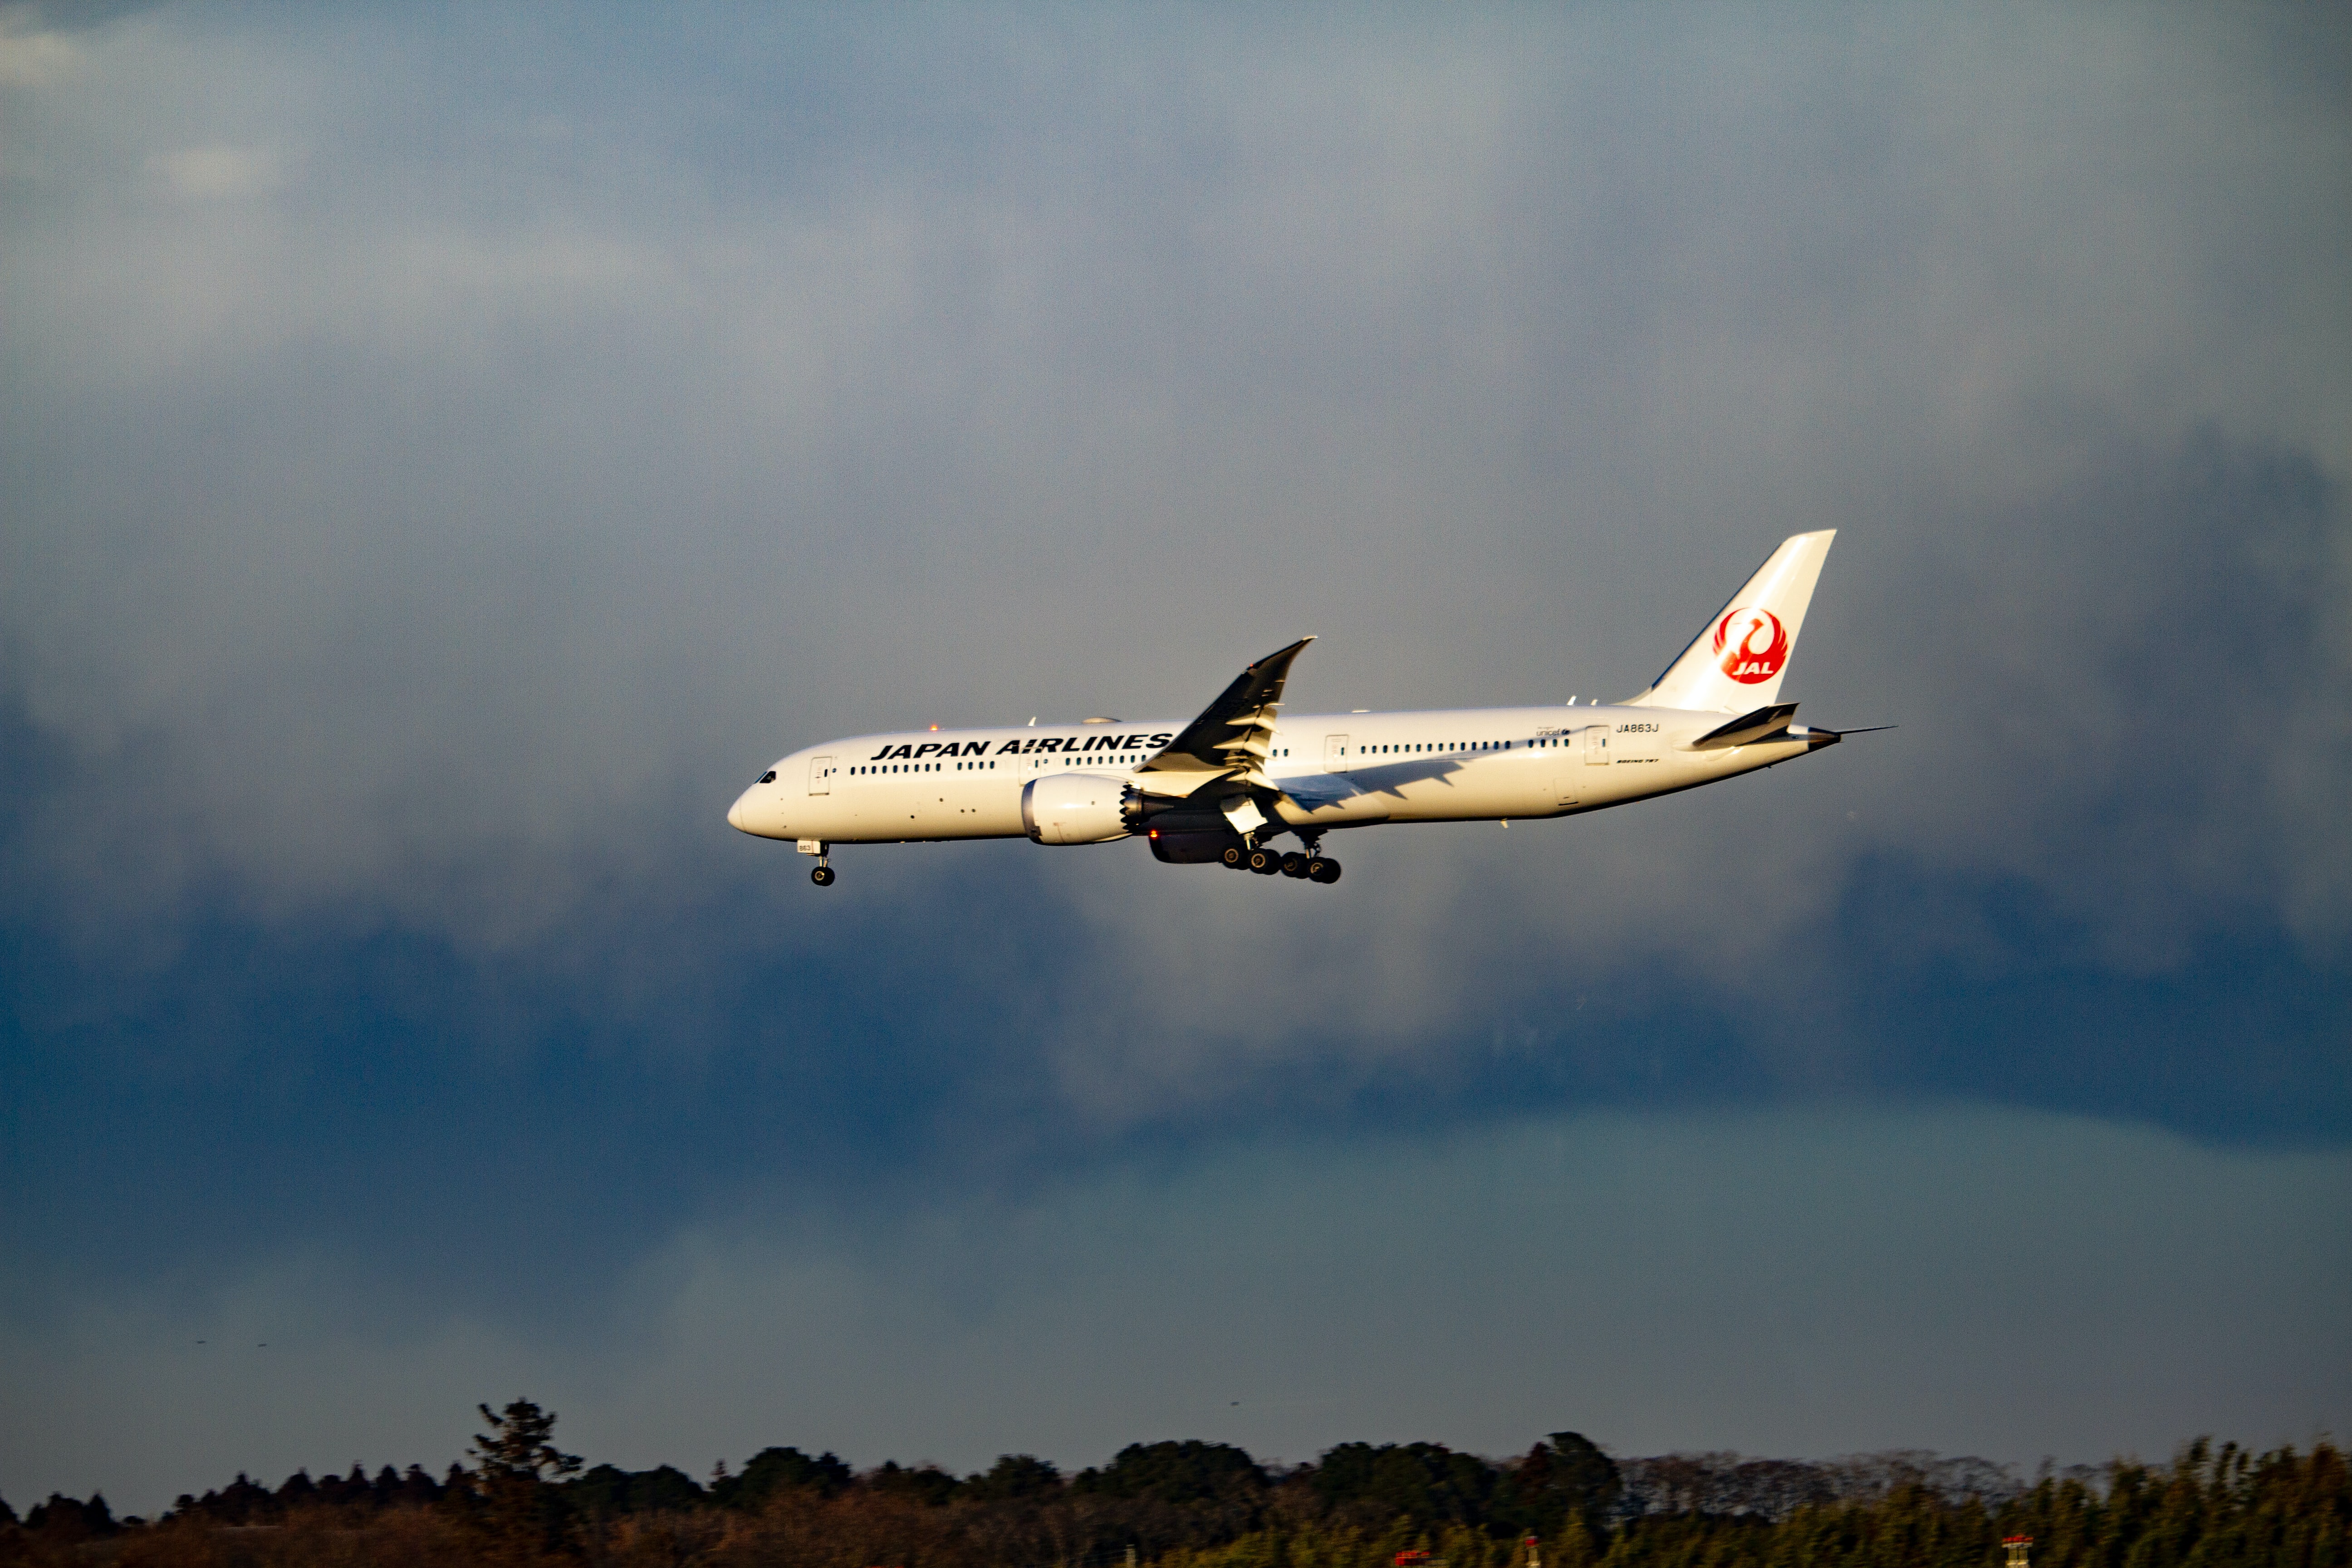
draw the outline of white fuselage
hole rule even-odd
[[[1315,831],[1382,824],[1549,817],[1571,815],[1686,789],[1790,759],[1820,744],[1801,730],[1748,745],[1694,751],[1689,744],[1724,723],[1726,713],[1597,705],[1585,706],[1282,716],[1263,772],[1285,795],[1278,812],[1286,827]],[[904,732],[845,738],[788,754],[735,803],[728,820],[741,831],[771,838],[840,844],[1024,837],[1021,792],[1030,781],[1066,773],[1129,777],[1185,727],[1181,721]]]

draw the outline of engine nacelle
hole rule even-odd
[[[1127,785],[1120,779],[1081,773],[1062,773],[1034,780],[1024,785],[1022,795],[1022,815],[1024,829],[1032,841],[1045,845],[1079,845],[1107,842],[1127,837],[1131,830]]]
[[[1223,823],[1213,827],[1171,828],[1154,826],[1146,829],[1151,852],[1160,862],[1170,864],[1218,864],[1227,847],[1242,844],[1241,837]]]

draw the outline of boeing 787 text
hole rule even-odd
[[[1211,864],[1332,884],[1341,868],[1322,848],[1330,832],[1392,824],[1534,819],[1571,816],[1700,786],[1770,766],[1839,742],[1843,732],[1793,723],[1797,705],[1778,696],[1834,531],[1788,538],[1653,684],[1620,703],[1286,716],[1280,698],[1305,637],[1250,665],[1191,722],[1090,719],[1081,723],[871,734],[832,741],[782,756],[733,803],[727,820],[745,834],[797,843],[820,887],[835,882],[831,851],[841,845],[1025,837],[1042,846],[1097,845],[1141,837],[1166,864]]]

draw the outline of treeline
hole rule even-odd
[[[2032,1536],[2032,1568],[2352,1568],[2352,1476],[2333,1443],[2260,1453],[2200,1440],[2160,1466],[2126,1460],[2022,1480],[1988,1461],[1904,1452],[1813,1463],[1706,1453],[1615,1461],[1578,1434],[1560,1432],[1499,1463],[1430,1443],[1337,1446],[1307,1466],[1270,1467],[1234,1446],[1192,1441],[1130,1445],[1106,1465],[1068,1475],[1034,1456],[1007,1456],[971,1476],[890,1463],[858,1473],[835,1456],[776,1447],[699,1481],[669,1466],[638,1472],[583,1465],[552,1443],[553,1415],[520,1400],[487,1418],[468,1459],[437,1479],[418,1467],[258,1485],[242,1475],[150,1521],[115,1520],[102,1499],[51,1498],[21,1519],[0,1502],[0,1563],[166,1568],[407,1567],[421,1564],[751,1568],[1989,1568],[2004,1561],[2004,1537]]]

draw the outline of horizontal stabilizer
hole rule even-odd
[[[1761,708],[1735,719],[1691,742],[1690,749],[1698,750],[1727,749],[1754,742],[1776,732],[1786,731],[1800,704],[1785,703]]]

